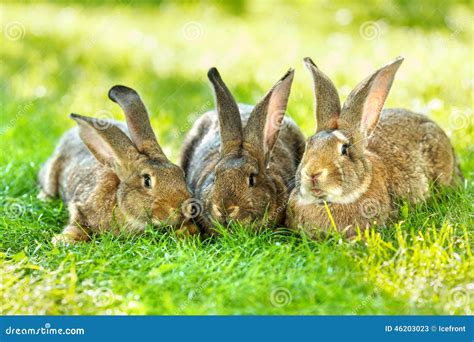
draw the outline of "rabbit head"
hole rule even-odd
[[[181,205],[191,196],[185,182],[184,173],[182,169],[168,160],[157,141],[149,120],[147,111],[138,94],[133,89],[123,86],[114,86],[109,92],[109,98],[120,105],[125,114],[130,137],[116,125],[111,122],[104,123],[96,119],[73,114],[70,116],[78,123],[80,138],[99,162],[112,170],[116,177],[112,177],[109,181],[117,183],[117,191],[116,198],[118,208],[128,221],[142,227],[148,223],[178,225],[182,222]]]
[[[305,64],[313,77],[315,98],[315,113],[317,126],[316,133],[308,139],[306,149],[297,176],[300,183],[300,193],[299,198],[302,202],[317,203],[327,202],[344,204],[353,202],[365,192],[370,184],[371,178],[371,164],[368,160],[366,147],[368,139],[378,124],[382,108],[390,90],[395,74],[404,59],[398,58],[387,65],[379,69],[359,84],[349,95],[342,108],[336,88],[329,78],[319,70],[310,58],[305,58]]]
[[[252,222],[266,213],[271,217],[279,205],[278,196],[285,196],[286,192],[283,182],[276,177],[268,168],[273,148],[277,140],[285,114],[294,72],[290,70],[281,78],[252,110],[244,128],[239,107],[216,69],[212,68],[208,73],[208,77],[213,87],[221,141],[219,155],[215,164],[211,166],[213,170],[208,176],[212,178],[210,185],[203,194],[205,211],[210,221],[214,221],[224,224],[231,220],[236,220],[246,223]]]

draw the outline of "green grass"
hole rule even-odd
[[[146,5],[103,6],[91,1],[88,6],[8,3],[0,5],[1,20],[0,117],[0,178],[0,311],[5,314],[472,314],[474,308],[474,259],[472,255],[474,227],[474,172],[473,91],[472,8],[466,2],[434,5],[431,14],[400,1],[389,2],[377,11],[371,6],[344,3],[291,6],[285,0],[278,4],[239,1],[232,6],[164,3],[159,8]],[[205,77],[207,68],[216,65],[239,101],[255,103],[291,65],[297,69],[288,111],[308,136],[313,130],[311,82],[300,60],[309,55],[335,82],[343,98],[360,79],[398,55],[405,57],[386,106],[401,106],[427,113],[448,132],[459,156],[466,179],[464,192],[444,191],[418,206],[400,205],[401,221],[388,228],[375,227],[351,241],[334,234],[321,241],[311,241],[282,229],[255,235],[240,227],[211,241],[178,238],[171,232],[149,229],[144,236],[102,236],[90,243],[56,248],[49,242],[67,221],[67,211],[59,200],[44,204],[37,200],[36,174],[63,132],[73,125],[68,113],[123,118],[119,108],[106,98],[107,90],[117,82],[137,88],[149,108],[158,138],[171,159],[176,161],[183,138],[197,116],[213,106],[213,98]],[[375,28],[374,40],[364,29]]]

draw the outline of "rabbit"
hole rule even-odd
[[[394,203],[400,199],[415,203],[429,197],[431,184],[442,186],[456,186],[462,183],[463,178],[456,155],[448,137],[438,125],[427,117],[404,109],[382,109],[397,71],[404,58],[400,57],[376,71],[358,85],[349,95],[341,110],[338,93],[332,82],[314,63],[310,58],[305,58],[305,65],[313,77],[315,98],[316,133],[308,139],[303,157],[296,176],[296,185],[292,192],[288,203],[286,225],[291,228],[301,229],[313,237],[334,228],[350,237],[355,235],[358,227],[363,230],[375,222],[383,226],[390,219],[396,217],[397,210]]]
[[[47,161],[39,172],[40,198],[47,199],[59,195],[67,205],[70,215],[69,222],[62,232],[54,238],[53,243],[63,242],[70,243],[89,240],[93,234],[110,231],[116,234],[122,231],[133,233],[142,232],[147,224],[167,224],[178,227],[185,221],[180,207],[192,196],[186,184],[183,170],[168,160],[157,141],[151,126],[146,108],[135,90],[124,86],[113,86],[108,95],[111,100],[119,104],[125,113],[127,125],[111,120],[101,120],[74,114],[69,115],[79,125],[64,134],[51,158]]]
[[[259,221],[269,225],[283,223],[289,192],[294,184],[294,176],[305,147],[304,137],[297,125],[285,114],[294,72],[291,68],[271,89],[256,106],[237,104],[215,67],[208,71],[208,77],[214,90],[216,109],[203,114],[195,123],[186,137],[183,145],[180,165],[184,168],[188,186],[200,205],[200,212],[197,221],[205,235],[216,235],[215,224],[228,225],[232,220],[247,224]]]

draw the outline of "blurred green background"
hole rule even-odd
[[[44,160],[65,128],[73,125],[67,114],[74,111],[84,115],[123,118],[118,107],[106,98],[107,91],[114,84],[124,84],[137,89],[150,109],[157,134],[168,153],[175,159],[184,135],[196,117],[213,106],[213,99],[207,83],[206,70],[216,65],[239,101],[254,104],[289,67],[296,67],[296,75],[288,110],[308,136],[314,127],[310,78],[302,65],[302,57],[310,56],[333,79],[343,97],[363,78],[375,69],[399,55],[406,57],[386,105],[406,107],[432,115],[450,133],[462,126],[462,134],[453,134],[454,141],[467,149],[472,141],[473,50],[472,33],[472,7],[469,2],[431,1],[379,1],[355,2],[333,1],[308,2],[280,1],[154,2],[124,1],[119,4],[86,1],[79,4],[68,2],[18,4],[5,2],[1,5],[2,35],[1,97],[3,106],[0,127],[3,140],[17,137],[15,144],[6,144],[2,160],[26,156],[36,163]],[[40,143],[42,147],[31,154],[30,146]],[[460,144],[455,139],[468,139],[466,143]]]
[[[4,274],[1,294],[11,298],[2,308],[8,313],[388,313],[470,313],[469,305],[453,302],[451,288],[471,291],[474,265],[472,257],[474,156],[473,108],[474,12],[472,1],[387,0],[351,1],[240,1],[128,1],[110,2],[88,1],[21,2],[2,1],[0,5],[0,152],[0,257]],[[124,119],[119,107],[107,98],[108,89],[118,83],[137,89],[151,113],[153,126],[165,152],[176,162],[184,136],[198,116],[213,107],[213,99],[205,73],[215,65],[239,102],[254,103],[292,66],[297,70],[287,110],[308,137],[314,131],[312,85],[301,60],[308,55],[334,81],[343,99],[362,78],[399,55],[405,57],[385,107],[404,107],[427,114],[442,126],[452,139],[466,177],[465,194],[416,210],[399,233],[375,234],[360,246],[336,240],[328,244],[300,245],[299,240],[248,237],[206,246],[164,238],[124,242],[105,239],[99,243],[62,249],[53,248],[49,242],[67,221],[67,213],[59,200],[47,205],[36,200],[36,174],[64,131],[74,125],[67,115],[72,112],[90,116]],[[286,307],[270,306],[267,293],[280,283],[290,289],[294,300]],[[87,294],[102,283],[120,304],[96,305]],[[208,289],[189,302],[189,295],[203,281]],[[420,239],[419,227],[429,240]],[[43,300],[31,300],[41,294]]]

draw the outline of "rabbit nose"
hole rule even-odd
[[[213,204],[211,208],[212,215],[216,218],[221,218],[222,216],[221,210],[220,209],[218,205],[214,204]]]
[[[236,219],[238,215],[240,210],[239,206],[233,205],[230,206],[226,209],[228,210],[226,210],[230,218],[235,219]]]
[[[181,212],[180,208],[171,207],[168,209],[168,213],[170,217],[176,218],[182,216],[182,212]]]
[[[230,205],[225,207],[225,210],[222,210],[218,205],[214,204],[213,206],[212,204],[211,210],[212,216],[222,224],[226,225],[231,221],[229,220],[233,220],[237,219],[240,212],[240,207],[236,205]]]
[[[319,172],[313,173],[310,175],[311,181],[313,185],[317,185],[318,182],[322,174],[322,173],[320,170]]]
[[[182,223],[182,216],[180,212],[180,211],[175,208],[169,208],[168,211],[168,215],[165,221],[169,224],[171,225],[175,225],[180,223],[181,221]]]

